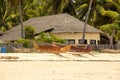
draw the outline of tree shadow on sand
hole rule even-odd
[[[53,53],[56,55],[60,57],[66,58],[68,58],[58,53]]]
[[[82,55],[79,53],[75,54],[77,53],[73,53],[72,55],[78,57],[82,57],[87,58],[87,57]]]
[[[79,53],[72,53],[72,55],[78,57],[82,57],[87,58],[87,57],[82,55]],[[95,55],[91,53],[84,53],[85,54],[91,55],[91,56],[95,57]],[[82,54],[83,54],[83,53],[82,53]]]

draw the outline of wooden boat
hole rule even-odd
[[[41,52],[54,53],[64,53],[68,51],[69,51],[71,46],[70,45],[62,46],[58,46],[55,44],[47,44],[49,43],[40,44],[34,43],[33,45],[34,49],[39,50]]]
[[[92,49],[90,45],[81,44],[79,45],[71,45],[70,52],[83,52],[88,53],[92,51]]]
[[[90,45],[84,44],[74,44],[73,46],[72,44],[69,51],[72,52],[83,52],[88,53],[92,51],[92,47]],[[58,46],[62,46],[60,47],[67,46],[64,44],[52,43]]]

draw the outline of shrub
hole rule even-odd
[[[20,39],[15,42],[20,43],[24,46],[22,47],[29,48],[30,48],[32,44],[30,40],[26,39]]]
[[[63,39],[57,37],[53,34],[49,33],[41,32],[36,40],[36,41],[41,42],[50,43],[54,42],[59,43],[63,43],[67,42]]]
[[[30,26],[25,26],[25,39],[34,39],[35,32],[36,32],[34,27]]]

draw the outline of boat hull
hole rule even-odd
[[[62,46],[58,46],[54,44],[45,45],[43,44],[39,44],[39,45],[36,43],[34,43],[33,47],[35,48],[33,49],[39,50],[41,52],[54,53],[64,53],[69,51],[71,46],[70,45]]]
[[[70,51],[71,52],[83,52],[88,53],[92,51],[92,48],[88,45],[76,45],[78,46],[75,45],[71,46]]]

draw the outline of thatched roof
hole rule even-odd
[[[52,34],[53,33],[62,33],[66,32],[64,33],[73,32],[71,33],[78,32],[83,32],[84,24],[85,23],[68,14],[56,14],[58,15],[54,15],[48,16],[38,17],[32,18],[24,22],[23,25],[26,26],[30,25],[36,28],[36,33],[40,33],[39,32],[47,30],[53,28]],[[20,27],[22,26],[19,25],[9,30],[1,37],[0,38],[3,40],[16,40],[20,38],[21,38],[21,31]],[[86,32],[93,33],[98,33],[101,32],[97,29],[89,25],[87,25],[86,30]]]

